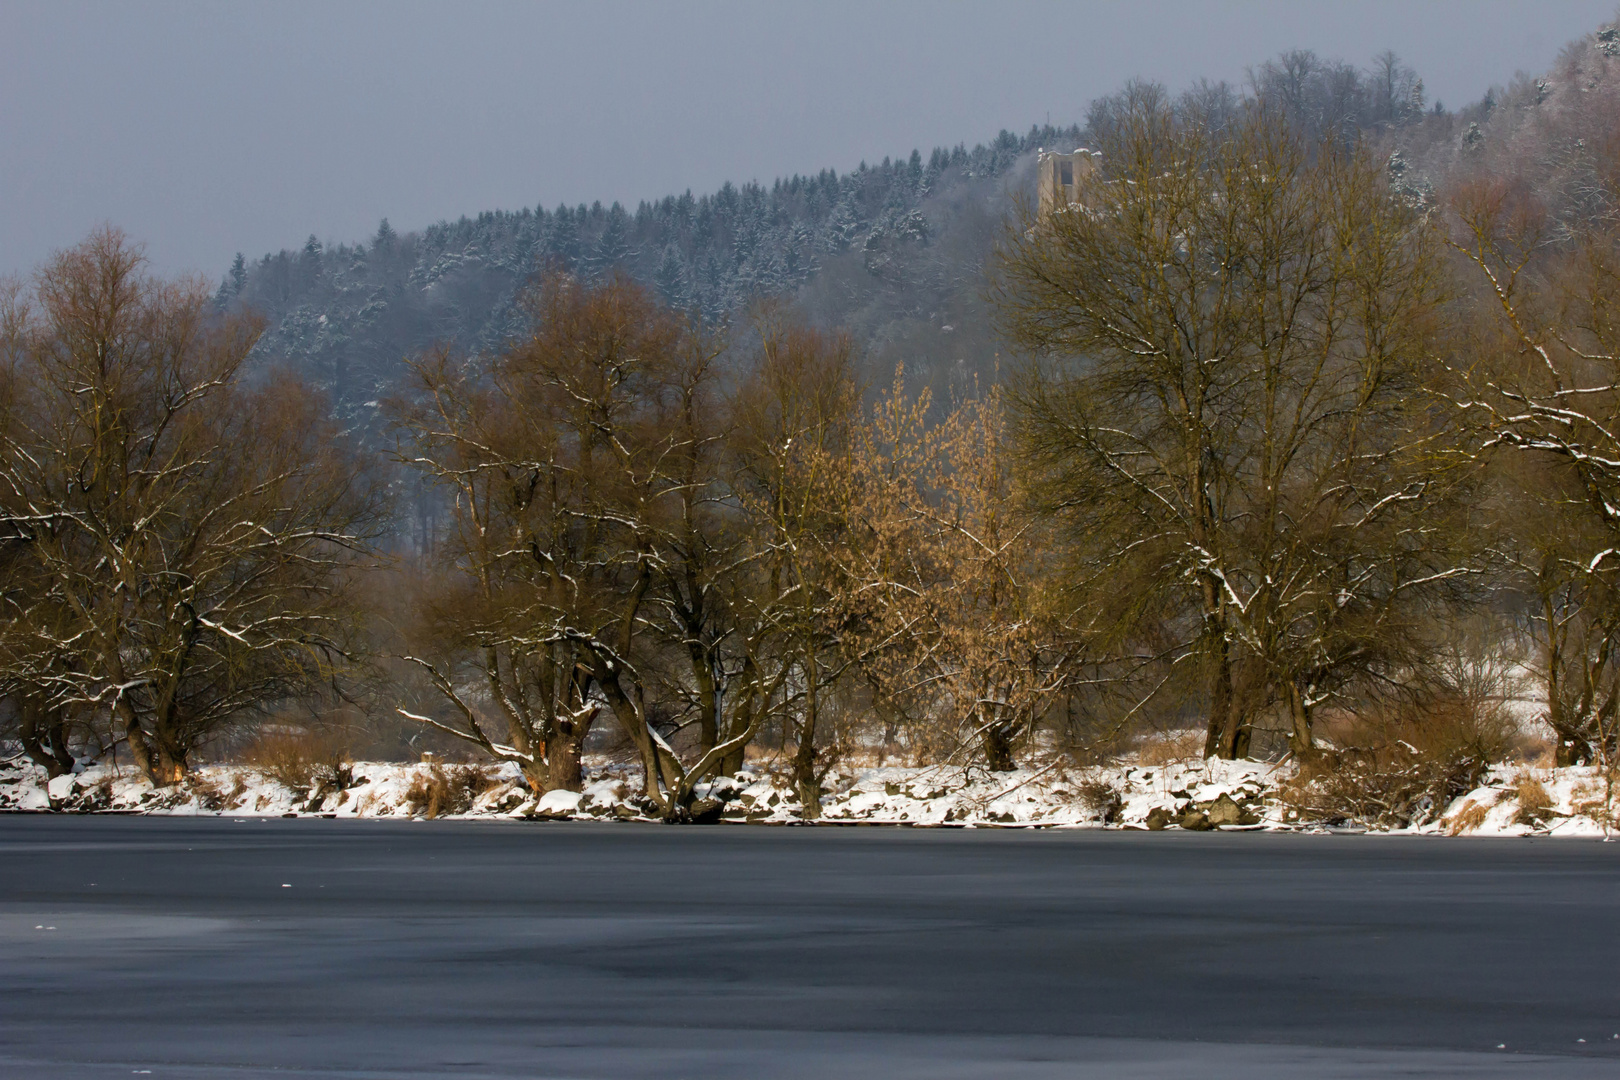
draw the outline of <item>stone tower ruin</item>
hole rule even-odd
[[[1071,153],[1048,151],[1043,148],[1039,151],[1037,176],[1038,212],[1041,217],[1078,202],[1077,184],[1080,178],[1095,167],[1097,154],[1087,149],[1079,147]]]

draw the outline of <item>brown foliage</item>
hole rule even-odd
[[[1200,759],[1205,739],[1204,732],[1196,729],[1184,729],[1150,733],[1141,740],[1136,755],[1136,762],[1146,766],[1158,766],[1182,763]]]
[[[1123,797],[1119,789],[1109,782],[1096,778],[1089,778],[1082,781],[1077,787],[1076,793],[1082,803],[1097,813],[1098,817],[1105,823],[1115,822],[1123,808]]]
[[[1545,824],[1553,806],[1552,799],[1543,784],[1535,777],[1528,773],[1523,773],[1515,780],[1515,790],[1519,807],[1516,817],[1517,823],[1538,827]]]
[[[1000,394],[995,388],[930,424],[931,395],[908,396],[899,371],[894,384],[856,428],[849,464],[849,531],[841,538],[837,557],[843,567],[843,639],[884,705],[911,720],[915,741],[925,741],[929,730],[948,738],[947,754],[966,748],[995,771],[1012,770],[1016,753],[1060,684],[1063,655],[1059,624],[1052,616],[1042,522],[1020,512],[1021,498]]]

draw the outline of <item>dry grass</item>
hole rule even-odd
[[[1593,780],[1577,784],[1572,792],[1573,811],[1578,815],[1587,817],[1608,829],[1613,829],[1620,825],[1620,814],[1616,813],[1615,796],[1620,793],[1620,769],[1606,774],[1600,772]]]
[[[295,795],[303,796],[313,790],[341,790],[353,784],[352,762],[345,742],[334,733],[277,727],[264,729],[242,755],[245,762]]]
[[[220,811],[226,808],[226,796],[215,783],[206,780],[195,774],[187,776],[186,784],[190,792],[197,801],[200,808],[209,811]]]
[[[194,774],[187,781],[188,787],[203,809],[216,812],[235,810],[244,802],[247,789],[246,779],[242,776],[237,774],[229,791],[222,791],[218,784],[203,779]]]
[[[483,768],[475,765],[445,765],[432,761],[427,772],[417,774],[405,796],[406,803],[412,814],[432,818],[469,812],[477,796],[500,783]]]
[[[1138,746],[1137,761],[1140,765],[1156,767],[1182,763],[1201,759],[1206,734],[1198,729],[1180,729],[1153,733],[1145,737]]]
[[[1534,827],[1539,827],[1545,824],[1552,810],[1553,802],[1544,785],[1534,776],[1526,772],[1519,775],[1515,782],[1516,795],[1519,807],[1515,819],[1517,823]]]
[[[1477,830],[1484,822],[1489,812],[1489,806],[1476,803],[1472,800],[1465,800],[1462,806],[1444,822],[1447,835],[1456,836]]]

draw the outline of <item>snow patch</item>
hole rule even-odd
[[[828,776],[817,823],[939,827],[1038,827],[1196,830],[1318,828],[1319,824],[1286,819],[1278,787],[1293,776],[1291,767],[1261,762],[1212,760],[1086,768],[1057,764],[996,774],[975,766],[841,768]],[[0,763],[0,810],[282,817],[387,818],[426,815],[419,791],[434,775],[432,764],[354,763],[342,786],[290,791],[250,766],[222,765],[200,767],[185,784],[158,789],[130,770],[97,765],[47,781],[44,771],[23,759]],[[1611,792],[1597,768],[1536,769],[1502,765],[1486,775],[1478,788],[1454,800],[1432,821],[1406,831],[1451,836],[1603,837]],[[553,791],[536,798],[514,765],[486,765],[483,788],[462,812],[440,816],[642,821],[657,819],[654,805],[639,793],[638,778],[602,762],[591,764],[581,792]],[[785,772],[753,767],[697,785],[694,799],[720,803],[722,820],[766,825],[805,823],[803,804]]]

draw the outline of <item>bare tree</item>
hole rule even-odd
[[[289,378],[272,376],[249,386],[243,368],[261,325],[249,316],[217,316],[203,282],[157,280],[143,273],[140,251],[114,230],[102,230],[41,268],[30,293],[13,302],[6,358],[10,405],[0,447],[1,529],[20,569],[7,596],[17,648],[7,651],[8,677],[43,709],[99,712],[108,716],[143,772],[157,784],[183,779],[191,750],[257,705],[310,689],[344,660],[356,616],[349,585],[380,509],[366,476],[323,413],[321,402]]]
[[[1197,115],[1143,95],[1101,147],[1103,167],[1082,179],[1081,206],[1040,219],[1026,210],[1010,232],[1000,255],[997,299],[1006,332],[1034,358],[1012,397],[1040,504],[1060,520],[1082,626],[1106,640],[1143,615],[1185,631],[1173,654],[1207,673],[1207,754],[1244,756],[1257,715],[1284,710],[1295,752],[1309,751],[1312,711],[1358,677],[1397,665],[1409,613],[1470,569],[1457,553],[1460,475],[1448,469],[1449,421],[1428,399],[1442,282],[1435,241],[1417,213],[1392,195],[1378,165],[1365,152],[1310,142],[1261,105],[1216,132]]]
[[[1488,177],[1460,186],[1451,200],[1456,226],[1453,244],[1483,287],[1468,381],[1457,397],[1484,434],[1484,445],[1524,456],[1506,469],[1523,520],[1507,531],[1506,552],[1532,602],[1531,631],[1537,641],[1558,765],[1614,761],[1620,749],[1620,265],[1613,228],[1595,226],[1572,235],[1519,185]],[[1614,203],[1614,184],[1604,198]]]
[[[671,821],[692,817],[697,782],[740,754],[766,717],[741,693],[731,714],[724,712],[725,683],[739,673],[726,659],[730,641],[727,561],[736,558],[718,473],[725,432],[711,341],[623,277],[590,287],[561,274],[544,278],[527,297],[534,332],[487,362],[461,362],[442,352],[415,366],[416,392],[399,413],[410,433],[408,457],[454,496],[453,524],[440,555],[451,575],[446,595],[429,606],[448,658],[413,657],[454,711],[454,720],[407,714],[520,764],[536,788],[579,787],[581,747],[599,712],[609,712],[637,750],[645,773],[645,795]],[[688,764],[668,738],[685,711],[700,725],[698,755]],[[475,674],[477,696],[458,673]]]
[[[860,398],[851,371],[852,344],[846,335],[828,335],[798,323],[778,309],[759,314],[760,350],[734,400],[732,491],[750,526],[750,551],[738,611],[744,620],[749,692],[755,708],[781,716],[794,746],[793,775],[805,816],[818,816],[822,783],[833,762],[822,746],[827,734],[824,714],[832,688],[844,674],[849,656],[839,648],[837,623],[844,578],[836,551],[845,541],[851,476],[850,437]]]
[[[400,707],[401,714],[475,743],[494,757],[516,763],[535,792],[581,787],[583,744],[602,708],[575,643],[562,637],[537,642],[530,611],[538,593],[555,592],[564,583],[536,553],[555,554],[564,536],[534,531],[564,492],[557,475],[544,488],[528,463],[549,451],[553,431],[525,429],[487,371],[442,349],[412,364],[411,398],[394,403],[395,416],[407,433],[403,457],[450,495],[448,521],[430,555],[408,662],[416,665],[455,715],[446,721]]]

